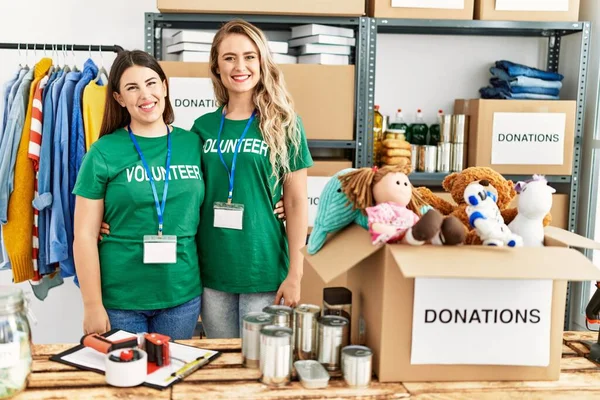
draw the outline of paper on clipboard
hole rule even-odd
[[[175,377],[170,377],[171,374],[179,370],[184,364],[177,360],[182,360],[188,363],[204,356],[211,359],[217,356],[220,352],[202,349],[186,345],[170,342],[169,345],[172,361],[169,366],[163,367],[148,375],[144,385],[160,389],[164,389],[179,380]],[[68,351],[62,354],[52,357],[51,360],[68,364],[76,367],[104,373],[105,369],[105,359],[106,355],[88,347],[79,346],[74,349]],[[107,336],[107,339],[113,340],[118,340],[137,336],[127,332],[119,330]]]

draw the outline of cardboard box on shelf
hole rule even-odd
[[[302,119],[306,133],[308,139],[327,140],[354,140],[354,106],[355,92],[354,87],[355,65],[336,66],[320,65],[280,64],[288,88],[293,98],[296,110]],[[176,121],[175,124],[187,129],[191,127],[189,121],[214,108],[207,109],[198,101],[192,102],[200,97],[204,99],[211,97],[211,93],[202,93],[192,92],[192,82],[187,82],[181,86],[181,92],[170,91],[170,97],[174,107]],[[209,68],[207,63],[190,63],[163,61],[161,65],[170,81],[174,78],[209,78]],[[184,120],[187,124],[183,125],[179,124],[177,120]],[[181,96],[189,98],[179,98]]]
[[[368,15],[372,17],[383,18],[426,19],[442,19],[473,20],[474,4],[474,0],[374,0],[370,0],[368,7]]]
[[[480,20],[522,21],[567,21],[569,22],[578,21],[579,16],[580,0],[547,0],[543,1],[535,0],[475,0],[475,19]]]
[[[291,0],[258,0],[250,2],[246,0],[231,0],[219,2],[204,0],[157,0],[157,8],[163,13],[204,13],[227,14],[262,14],[285,15],[308,15],[339,16],[361,16],[365,15],[365,0],[305,0],[301,1]]]
[[[455,100],[454,114],[464,114],[469,115],[468,166],[485,166],[490,167],[503,174],[527,175],[532,174],[557,175],[570,175],[572,171],[576,102],[557,100],[497,100],[476,99],[472,100]]]
[[[554,380],[559,379],[567,281],[600,280],[600,270],[580,252],[568,247],[600,249],[600,244],[558,228],[546,227],[545,247],[512,249],[477,246],[446,247],[442,246],[414,247],[400,244],[373,246],[368,232],[357,225],[352,225],[329,237],[322,249],[315,255],[305,254],[304,275],[315,282],[306,295],[318,302],[324,286],[342,285],[352,290],[354,300],[352,307],[352,343],[359,342],[359,319],[364,319],[366,329],[363,342],[374,351],[373,369],[381,382],[464,381],[506,381]]]

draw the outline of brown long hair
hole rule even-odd
[[[371,207],[376,205],[373,195],[373,188],[386,174],[399,172],[408,175],[412,170],[412,165],[409,163],[392,166],[386,166],[381,168],[373,167],[369,167],[361,168],[339,176],[342,190],[349,199],[349,203],[353,205],[353,209],[359,209],[362,213],[366,215],[366,208]],[[420,217],[421,215],[421,208],[427,204],[411,184],[412,195],[407,208],[411,210]]]
[[[241,19],[235,19],[222,26],[214,37],[210,55],[210,71],[216,99],[219,105],[226,105],[229,100],[228,92],[221,80],[218,70],[218,49],[223,40],[230,34],[239,34],[248,37],[256,46],[259,52],[260,64],[260,79],[254,90],[253,97],[253,102],[257,111],[260,130],[264,140],[270,150],[269,159],[273,171],[272,175],[279,181],[290,173],[290,160],[298,155],[300,147],[301,136],[299,119],[294,109],[293,100],[287,88],[282,71],[273,60],[265,33],[257,27]]]
[[[174,119],[174,113],[170,101],[166,75],[156,59],[146,52],[140,50],[120,51],[112,65],[108,79],[106,97],[106,103],[99,137],[109,134],[120,128],[127,126],[131,121],[131,117],[127,109],[121,106],[114,97],[113,93],[119,93],[120,81],[123,74],[127,69],[133,66],[140,66],[149,68],[156,72],[167,87],[167,94],[165,98],[165,107],[163,113],[163,119],[166,124],[172,124]]]

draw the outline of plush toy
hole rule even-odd
[[[321,249],[329,233],[333,233],[338,231],[352,223],[356,223],[367,230],[367,218],[359,210],[353,209],[348,199],[341,189],[341,183],[338,177],[343,174],[354,171],[353,167],[339,171],[326,184],[321,194],[313,228],[309,238],[307,250],[308,254],[315,254]]]
[[[516,208],[509,208],[510,203],[512,202],[516,195],[513,182],[504,178],[501,174],[490,168],[486,167],[469,167],[460,172],[451,174],[446,177],[442,183],[442,187],[452,195],[455,205],[435,195],[430,189],[422,187],[416,189],[423,200],[444,215],[451,215],[457,217],[469,231],[465,241],[466,244],[482,244],[481,240],[470,224],[466,209],[468,205],[465,201],[464,193],[468,185],[474,182],[487,181],[489,186],[488,191],[491,191],[496,197],[496,203],[506,224],[513,220],[517,213]]]
[[[483,245],[490,246],[502,246],[515,247],[522,246],[523,242],[522,238],[512,232],[504,222],[500,210],[497,205],[497,196],[488,181],[483,180],[470,183],[465,190],[464,195],[464,201],[468,204],[466,208],[466,213],[469,218],[469,222],[479,237],[482,241]]]
[[[518,182],[514,189],[519,193],[517,209],[518,213],[514,220],[508,225],[511,231],[517,234],[523,238],[524,246],[531,247],[544,247],[544,227],[552,206],[552,195],[557,191],[549,185],[547,181],[542,175],[533,175],[533,179],[523,182]]]
[[[410,162],[406,161],[393,166],[367,168],[363,168],[344,174],[339,177],[342,183],[342,190],[353,204],[353,209],[361,210],[368,218],[368,224],[373,244],[390,243],[400,242],[412,245],[421,245],[427,243],[442,245],[456,245],[463,242],[466,232],[460,221],[453,217],[445,218],[437,210],[429,209],[423,216],[421,213],[425,204],[412,186],[407,175],[411,170]]]

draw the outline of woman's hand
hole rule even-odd
[[[110,226],[106,222],[102,222],[100,229],[99,238],[100,242],[103,238],[102,234],[103,235],[109,235],[110,233],[110,229],[109,231]]]
[[[111,328],[109,319],[106,311],[103,305],[96,305],[94,306],[88,306],[84,307],[84,317],[83,326],[84,334],[89,334],[93,333],[102,334],[106,332],[110,331]]]
[[[291,307],[297,306],[300,301],[301,295],[301,279],[289,276],[283,281],[278,290],[274,304],[279,305],[283,297],[284,301],[284,305]]]
[[[277,215],[278,218],[282,220],[286,220],[284,204],[283,200],[283,196],[278,203],[275,206],[274,214]]]

